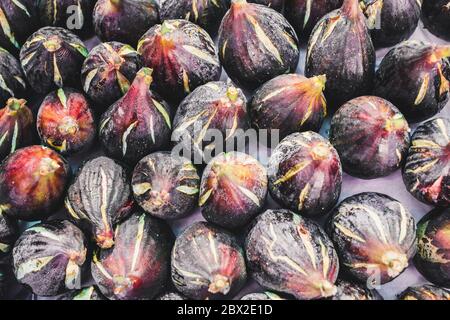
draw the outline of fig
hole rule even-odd
[[[435,35],[448,41],[450,41],[450,6],[447,0],[422,0],[422,20],[426,29]]]
[[[104,249],[111,248],[114,244],[115,237],[113,228],[117,224],[131,213],[133,202],[131,198],[128,179],[124,168],[112,160],[106,157],[98,157],[86,162],[80,169],[74,181],[70,186],[65,201],[66,208],[70,214],[75,220],[80,222],[83,227],[90,229],[91,234],[98,246]]]
[[[32,89],[40,94],[45,94],[51,91],[64,86],[75,87],[80,87],[80,72],[83,61],[88,54],[88,50],[77,36],[65,29],[57,27],[44,27],[32,34],[25,43],[21,49],[20,54],[20,60],[23,70]]]
[[[46,96],[39,109],[37,117],[37,129],[43,143],[54,149],[64,155],[70,155],[85,150],[90,147],[96,135],[96,127],[93,113],[89,102],[81,92],[70,88],[62,88],[52,92]]]
[[[35,294],[42,296],[53,296],[64,292],[68,290],[80,289],[82,273],[86,265],[87,242],[81,230],[67,220],[53,220],[53,221],[32,226],[28,229],[20,236],[15,245],[13,251],[13,262],[14,274],[19,282],[30,287]]]
[[[283,8],[284,0],[249,0],[248,2],[254,3],[267,6],[281,12]]]
[[[420,122],[430,118],[438,113],[446,104],[450,96],[450,52],[450,46],[445,46],[433,45],[421,42],[413,41],[405,41],[389,51],[383,59],[376,74],[374,94],[388,100],[398,107],[409,122]]]
[[[98,106],[103,108],[108,107],[122,97],[128,90],[131,83],[142,66],[142,60],[139,54],[131,46],[116,42],[106,42],[98,45],[92,49],[83,63],[81,74],[81,79],[84,90],[91,100]]]
[[[206,31],[200,27],[186,20],[165,20],[162,25],[156,25],[147,31],[140,40],[138,44],[138,52],[142,55],[143,61],[146,66],[154,69],[155,87],[157,91],[168,100],[177,104],[185,97],[199,86],[211,81],[219,80],[221,72],[221,67],[217,53],[213,41]]]
[[[358,0],[344,0],[343,5],[340,9],[330,12],[319,21],[312,32],[307,49],[306,57],[305,76],[310,77],[325,74],[328,79],[325,94],[328,101],[335,110],[346,101],[369,93],[372,89],[375,70],[375,50],[366,24],[366,20],[359,5]]]
[[[211,160],[203,172],[200,188],[199,206],[201,207],[203,217],[210,222],[223,227],[233,229],[245,226],[263,209],[267,192],[267,173],[265,167],[256,159],[246,154],[238,152],[231,152],[220,154]]]
[[[40,220],[52,214],[62,201],[70,174],[70,169],[68,164],[59,154],[52,150],[42,146],[34,145],[17,150],[6,158],[0,166],[0,211],[7,214],[16,219],[31,221]]]
[[[150,28],[159,22],[158,5],[155,0],[144,0],[140,1],[130,0],[98,0],[95,5],[93,12],[93,23],[96,35],[104,42],[109,41],[119,41],[130,45],[135,46],[142,35]]]
[[[284,138],[274,150],[269,160],[268,172],[269,190],[273,198],[284,206],[304,215],[320,217],[327,213],[337,202],[341,192],[342,176],[342,166],[337,152],[327,140],[316,133],[309,131],[302,133],[294,133]]]
[[[235,139],[243,136],[245,130],[249,129],[249,124],[246,107],[247,101],[245,96],[242,91],[230,83],[220,82],[211,82],[199,87],[181,102],[176,112],[174,120],[174,129],[172,135],[172,141],[180,147],[182,147],[183,152],[191,152],[184,155],[193,159],[194,164],[200,164],[209,160],[209,156],[220,153],[224,150],[229,150],[230,144],[234,145]],[[214,133],[214,139],[210,136]]]
[[[24,97],[26,93],[27,86],[25,80],[19,61],[15,57],[5,50],[0,47],[0,83],[1,81],[0,90],[0,104],[6,103],[9,98],[14,97]]]
[[[28,145],[32,143],[34,139],[34,123],[32,111],[27,106],[25,100],[21,99],[9,98],[4,108],[0,109],[0,161],[4,159],[8,155],[17,149]]]
[[[327,114],[327,106],[325,97],[323,93],[325,88],[326,76],[317,76],[309,79],[297,74],[280,75],[266,83],[256,91],[249,106],[249,112],[253,126],[258,129],[279,130],[279,137],[283,138],[292,133],[306,131],[319,131]]]
[[[138,300],[151,299],[159,293],[166,283],[170,272],[170,252],[173,241],[173,235],[168,225],[161,221],[143,213],[132,214],[127,220],[117,226],[115,232],[117,241],[114,248],[98,251],[94,255],[91,267],[93,277],[101,291],[107,298],[115,300]]]
[[[417,232],[417,245],[418,249],[414,261],[416,267],[423,276],[429,281],[435,284],[446,288],[450,287],[450,208],[436,208],[423,217],[418,223]]]
[[[152,75],[153,70],[148,68],[142,68],[137,74],[128,91],[122,98],[109,107],[101,117],[99,132],[99,137],[103,147],[108,155],[131,164],[134,164],[146,155],[161,148],[170,141],[171,129],[171,116],[169,107],[166,102],[161,99],[158,94],[154,93],[149,87],[153,80]]]
[[[351,196],[342,201],[334,211],[328,225],[328,231],[338,253],[344,268],[353,278],[372,286],[387,283],[401,274],[408,266],[409,259],[414,255],[416,247],[415,242],[415,235],[416,229],[414,220],[409,211],[398,201],[386,195],[372,192],[366,192]]]
[[[383,300],[383,299],[376,290],[372,289],[373,290],[366,288],[361,285],[342,280],[337,280],[336,285],[337,291],[335,295],[330,300]]]
[[[238,85],[247,89],[255,89],[264,83],[278,75],[295,72],[299,59],[298,40],[294,30],[283,16],[274,10],[265,6],[249,3],[244,0],[232,0],[231,7],[224,17],[219,30],[218,46],[220,60],[229,77]]]
[[[204,300],[205,299],[218,299],[231,298],[242,289],[245,284],[247,277],[244,255],[242,249],[239,245],[236,238],[231,234],[206,222],[196,222],[191,225],[178,236],[175,242],[172,252],[171,266],[172,280],[177,290],[190,299]]]
[[[168,152],[157,152],[146,156],[138,162],[134,170],[131,183],[134,197],[137,202],[145,212],[162,219],[178,219],[186,216],[195,209],[198,197],[200,180],[196,169],[188,159],[174,155]]]
[[[408,123],[405,118],[396,107],[386,100],[373,96],[363,96],[351,100],[340,107],[331,120],[330,141],[338,152],[345,172],[353,176],[365,179],[371,179],[386,176],[401,167],[408,152],[410,141],[409,133],[410,131]]]
[[[360,0],[360,4],[367,19],[367,25],[371,31],[371,35],[373,42],[376,47],[387,47],[395,45],[411,37],[417,27],[420,18],[421,8],[421,0]]]
[[[251,293],[246,295],[241,298],[241,300],[285,300],[278,295],[274,293],[267,291],[266,292],[260,293]]]
[[[450,291],[431,285],[426,284],[421,286],[409,287],[405,290],[398,296],[399,300],[450,300]]]
[[[170,293],[166,293],[157,298],[157,300],[187,300],[187,299],[178,293],[172,292],[168,292]]]
[[[14,244],[19,234],[19,230],[17,222],[13,219],[5,214],[0,210],[0,258],[4,257],[11,251]]]
[[[450,207],[450,174],[449,170],[450,158],[450,120],[446,118],[437,118],[428,121],[417,128],[413,135],[411,144],[403,171],[403,180],[408,190],[414,197],[423,202],[428,204],[446,207]]]
[[[247,236],[245,243],[245,250],[249,269],[252,273],[254,279],[262,286],[269,289],[292,295],[297,299],[308,300],[328,297],[336,294],[336,288],[334,284],[337,278],[339,266],[338,257],[329,238],[319,225],[311,220],[305,219],[291,211],[282,209],[267,210],[256,218],[253,226]]]

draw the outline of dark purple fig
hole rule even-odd
[[[367,19],[367,25],[371,31],[371,35],[373,42],[376,47],[385,47],[392,46],[400,42],[408,39],[414,32],[417,27],[420,18],[421,4],[421,0],[359,0],[363,11]]]
[[[81,230],[67,220],[55,220],[50,222],[35,225],[24,232],[17,241],[13,250],[13,262],[14,274],[19,282],[28,286],[32,289],[33,293],[42,296],[53,296],[64,292],[68,290],[81,289],[81,283],[82,273],[86,265],[87,242]]]
[[[361,285],[342,280],[337,280],[336,285],[337,290],[336,295],[332,296],[330,300],[384,300],[377,291],[373,289],[371,290]]]
[[[242,227],[248,223],[263,209],[267,192],[267,173],[265,167],[256,159],[246,154],[238,152],[230,152],[220,154],[211,160],[203,172],[200,189],[199,205],[206,220],[223,227],[232,229]]]
[[[450,41],[450,5],[448,0],[422,0],[422,20],[426,29],[428,29],[431,33],[448,41]]]
[[[177,290],[190,299],[204,300],[205,299],[221,299],[233,297],[245,284],[247,277],[244,254],[235,237],[229,233],[206,222],[196,222],[190,226],[177,237],[172,253],[171,265],[172,271],[172,280]]]
[[[284,2],[286,0],[249,0],[248,2],[264,5],[276,10],[280,12],[282,11]]]
[[[229,77],[237,84],[247,89],[255,89],[269,80],[279,75],[294,72],[299,60],[298,40],[294,30],[283,16],[274,10],[265,6],[249,3],[244,0],[232,0],[231,8],[224,17],[219,32],[218,46],[220,59]]]
[[[90,229],[92,235],[98,246],[104,249],[111,248],[114,244],[115,239],[114,230],[115,225],[130,214],[133,203],[131,197],[129,184],[126,173],[124,168],[109,158],[103,157],[99,157],[86,162],[81,168],[73,183],[69,188],[65,203],[67,209],[71,216],[82,224]]]
[[[403,171],[403,180],[409,192],[420,201],[433,205],[445,207],[450,206],[450,174],[449,170],[450,160],[450,120],[445,118],[436,118],[425,123],[418,127],[412,138],[412,142]]]
[[[145,212],[162,219],[175,219],[184,217],[193,211],[196,206],[199,191],[200,179],[194,166],[188,159],[166,152],[156,152],[145,157],[139,161],[134,170],[131,183],[135,200]]]
[[[104,42],[109,41],[119,41],[130,45],[135,46],[142,35],[150,28],[159,22],[158,5],[155,0],[143,0],[139,1],[131,0],[98,0],[95,5],[93,13],[93,22],[96,35]]]
[[[140,55],[131,46],[116,42],[106,42],[98,45],[92,49],[83,64],[81,74],[81,79],[84,90],[91,99],[100,107],[108,107],[122,97],[128,90],[131,83],[142,66],[142,61]]]
[[[450,300],[450,291],[443,288],[436,287],[436,286],[426,284],[421,286],[409,287],[405,290],[398,296],[399,300]]]
[[[184,155],[193,159],[194,164],[199,164],[209,161],[210,157],[221,152],[226,149],[227,144],[233,144],[238,138],[243,136],[245,132],[249,127],[246,108],[247,101],[245,96],[242,91],[230,83],[220,82],[211,82],[198,88],[182,101],[177,110],[174,120],[174,129],[172,135],[172,140],[178,147],[182,147],[182,152],[190,152]],[[210,136],[214,134],[214,139]]]
[[[149,89],[150,85],[153,81],[152,74],[153,70],[148,68],[142,68],[137,74],[127,93],[119,100],[109,107],[105,113],[101,116],[99,132],[99,138],[107,154],[113,157],[124,161],[128,163],[134,164],[146,155],[161,148],[170,141],[171,129],[171,120],[170,109],[166,102],[161,99],[158,94]]]
[[[433,45],[415,41],[405,41],[389,51],[382,61],[376,74],[374,94],[388,100],[398,107],[400,110],[410,122],[419,122],[430,118],[438,113],[446,104],[450,96],[450,52],[450,46],[445,46]]]
[[[342,201],[335,210],[329,222],[328,230],[338,252],[344,269],[356,279],[371,286],[384,284],[392,280],[402,273],[408,266],[409,259],[414,255],[416,247],[415,242],[415,235],[416,229],[414,220],[409,211],[398,201],[386,195],[372,192],[367,192],[351,196]]]
[[[42,146],[34,145],[17,150],[5,159],[0,166],[0,211],[18,219],[30,221],[40,220],[54,213],[63,198],[70,173],[70,169],[67,163],[59,154],[52,150]]]
[[[270,159],[268,172],[270,193],[275,199],[285,206],[301,214],[320,217],[328,212],[337,202],[341,192],[342,176],[342,166],[337,152],[325,138],[314,132],[309,131],[302,133],[294,133],[284,138],[274,150]]]
[[[429,281],[437,285],[450,288],[450,208],[436,208],[430,212],[419,221],[417,229],[417,245],[418,249],[414,261],[416,267],[423,276]]]
[[[25,78],[22,71],[21,66],[18,60],[12,55],[4,49],[0,48],[0,104],[6,103],[9,98],[14,97],[24,97],[26,93],[26,85]]]
[[[8,155],[17,149],[30,144],[33,142],[34,134],[34,123],[32,111],[27,106],[25,100],[21,99],[9,98],[6,103],[6,106],[0,110],[0,161],[4,159]]]
[[[248,266],[252,273],[253,277],[259,284],[268,289],[293,295],[296,299],[305,300],[316,299],[333,296],[336,292],[335,282],[338,274],[339,264],[338,257],[329,238],[319,225],[313,221],[302,217],[288,210],[280,209],[276,210],[267,210],[256,218],[254,225],[247,236],[245,248]]]
[[[285,300],[278,295],[274,293],[267,291],[266,292],[260,293],[251,293],[246,295],[241,298],[241,300]]]
[[[39,109],[37,120],[37,126],[38,132],[43,143],[65,155],[69,155],[75,153],[85,150],[90,147],[96,135],[96,127],[94,118],[89,101],[84,96],[82,92],[69,88],[62,88],[52,92],[46,96]]]
[[[279,130],[279,137],[283,138],[292,133],[311,130],[317,132],[320,130],[324,119],[327,114],[327,107],[325,98],[323,92],[325,88],[326,76],[317,76],[309,79],[297,74],[288,74],[279,76],[265,83],[254,95],[249,107],[249,111],[253,127],[258,129]]]
[[[157,298],[157,300],[187,300],[186,298],[178,293],[172,292],[168,292],[170,293],[166,293]]]
[[[17,222],[13,219],[5,214],[0,209],[0,258],[4,257],[7,254],[11,251],[14,244],[19,235],[19,230]]]
[[[410,129],[407,121],[397,108],[388,101],[374,96],[364,96],[354,99],[341,106],[332,118],[330,132],[330,141],[338,152],[345,172],[354,176],[365,179],[370,179],[387,176],[402,166],[408,152],[410,141],[409,133]]]
[[[80,72],[83,61],[88,54],[88,51],[81,40],[71,32],[65,29],[57,27],[44,27],[32,34],[25,43],[21,49],[20,54],[20,60],[23,70],[32,89],[40,94],[45,94],[51,91],[64,86],[75,87],[80,87]]]
[[[141,214],[135,214],[117,226],[115,232],[117,241],[114,248],[100,251],[95,253],[91,267],[93,277],[102,292],[107,298],[115,300],[148,300],[156,296],[164,288],[170,273],[170,252],[173,241],[173,235],[168,225],[163,222],[141,212]]]
[[[306,56],[305,76],[310,77],[325,74],[327,78],[327,83],[325,94],[329,103],[336,109],[345,102],[353,98],[369,93],[372,88],[375,69],[375,52],[366,23],[366,19],[361,10],[358,0],[344,0],[343,6],[339,9],[331,12],[322,18],[315,27],[309,40]]]
[[[217,53],[213,41],[206,31],[191,22],[184,20],[165,20],[162,25],[157,25],[148,30],[140,40],[138,46],[138,51],[142,56],[145,65],[153,69],[154,71],[155,84],[157,91],[170,101],[178,103],[186,96],[198,87],[211,81],[219,80],[221,72],[221,67]]]

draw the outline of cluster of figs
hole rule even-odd
[[[202,0],[97,0],[17,0],[0,2],[0,105],[0,212],[0,297],[11,298],[11,283],[17,282],[36,296],[67,300],[146,299],[174,300],[205,299],[282,300],[287,299],[382,300],[376,288],[397,278],[412,264],[431,283],[408,288],[397,297],[404,300],[450,300],[450,267],[450,119],[436,116],[450,99],[450,46],[408,40],[422,19],[425,28],[438,37],[450,41],[450,2],[446,0]],[[401,168],[405,187],[418,200],[434,208],[417,223],[406,206],[385,193],[361,192],[339,202],[344,173],[364,180],[385,177]],[[283,139],[273,149],[267,166],[249,154],[232,149],[222,153],[219,147],[241,136],[250,127]],[[199,207],[203,217],[175,235],[177,220],[190,216]],[[241,296],[240,292],[252,277],[265,291]],[[307,45],[304,76],[296,73],[302,44]],[[376,69],[375,49],[393,46]],[[89,51],[83,41],[94,34],[103,41]],[[318,133],[331,113],[329,140]],[[209,130],[221,132],[221,139],[210,140]],[[267,209],[269,194],[278,204]],[[220,82],[223,67],[230,80]],[[183,156],[173,150],[189,150]]]

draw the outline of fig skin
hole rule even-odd
[[[306,131],[319,131],[327,114],[327,104],[323,92],[325,88],[326,76],[317,76],[309,79],[297,74],[288,74],[279,76],[269,81],[257,90],[252,99],[249,105],[249,110],[252,126],[258,129],[279,130],[279,136],[281,139],[292,133]]]
[[[137,74],[127,93],[119,100],[109,107],[101,117],[100,121],[99,136],[101,143],[107,154],[114,158],[118,159],[130,164],[134,164],[147,154],[160,149],[164,146],[169,143],[170,139],[172,123],[171,120],[171,111],[167,103],[159,97],[160,96],[148,88],[153,81],[152,74],[153,70],[148,68],[142,68]]]
[[[414,263],[419,272],[429,281],[436,285],[448,288],[450,287],[450,236],[449,232],[450,226],[450,208],[435,208],[421,219],[418,224],[417,231],[417,253],[414,259]]]
[[[409,122],[420,122],[430,118],[438,113],[446,104],[450,96],[450,59],[450,46],[443,46],[435,45],[414,41],[405,41],[389,51],[382,61],[376,74],[374,95],[387,99],[399,108]]]
[[[421,286],[409,287],[401,293],[398,297],[399,300],[450,300],[450,293],[448,290],[431,285],[426,284]]]
[[[154,0],[145,0],[141,1],[129,0],[98,0],[95,5],[93,12],[93,23],[96,35],[104,42],[109,41],[117,41],[125,43],[135,47],[141,36],[150,28],[159,22],[158,3]]]
[[[72,87],[76,88],[80,87],[80,72],[82,64],[88,53],[88,51],[81,40],[77,36],[65,29],[57,27],[44,27],[32,34],[27,40],[21,49],[20,54],[20,61],[26,77],[32,89],[39,94],[46,94],[51,91],[64,86]]]
[[[447,0],[423,0],[422,3],[422,15],[421,15],[425,28],[438,37],[450,41],[450,8]]]
[[[336,109],[345,102],[353,98],[367,94],[372,90],[375,68],[375,51],[365,19],[357,0],[344,0],[343,5],[340,9],[331,12],[322,18],[316,25],[309,40],[306,56],[305,76],[309,77],[326,74],[327,82],[325,95],[330,105]]]
[[[128,90],[137,73],[142,67],[142,60],[139,54],[131,46],[117,42],[106,42],[98,45],[92,49],[83,63],[81,74],[81,79],[84,90],[89,97],[100,109],[104,109],[120,99]]]
[[[264,5],[277,11],[281,12],[283,8],[283,4],[284,0],[249,0],[248,2]]]
[[[162,25],[156,25],[147,31],[139,41],[137,49],[142,56],[144,65],[154,69],[155,87],[156,91],[161,94],[164,98],[177,105],[181,100],[198,87],[206,83],[219,80],[221,73],[221,67],[214,43],[208,33],[197,25],[185,20],[165,20]]]
[[[448,168],[450,161],[450,120],[446,118],[437,118],[428,121],[417,128],[412,137],[412,141],[403,171],[403,180],[408,191],[417,199],[425,203],[437,206],[446,207],[450,207],[450,185],[449,187],[450,175]]]
[[[342,166],[337,152],[325,138],[314,132],[309,131],[302,133],[294,133],[284,138],[274,150],[269,160],[268,172],[269,184],[269,190],[273,198],[284,206],[303,215],[320,217],[327,213],[337,202],[340,195],[342,182]]]
[[[252,90],[278,75],[295,72],[299,59],[298,39],[293,28],[281,14],[272,9],[262,5],[248,3],[244,0],[232,0],[231,8],[224,17],[219,30],[218,45],[219,56],[225,70],[232,81],[242,88]]]
[[[0,104],[2,105],[6,103],[9,98],[14,97],[19,97],[23,98],[26,94],[26,89],[27,87],[25,78],[23,74],[21,66],[18,60],[6,50],[0,48],[0,75],[3,80],[5,84],[0,87]]]
[[[49,216],[61,203],[66,189],[66,185],[70,176],[70,169],[68,164],[59,154],[52,150],[43,146],[34,145],[17,150],[6,158],[0,166],[0,211],[17,219],[29,221],[33,221],[40,220]]]
[[[244,296],[239,300],[267,300],[265,301],[274,300],[287,300],[283,298],[282,298],[276,294],[268,291],[261,293],[251,293]]]
[[[364,179],[372,179],[387,176],[402,166],[407,155],[410,142],[410,129],[407,121],[397,108],[388,101],[374,96],[362,96],[345,103],[334,115],[331,122],[330,135],[330,142],[338,151],[345,173]]]
[[[385,284],[400,275],[408,266],[408,261],[414,254],[416,249],[415,238],[416,229],[414,219],[406,208],[398,201],[386,195],[372,192],[366,192],[349,197],[342,201],[334,211],[328,223],[328,232],[340,257],[341,262],[345,271],[358,281],[373,285]]]
[[[236,152],[230,152],[220,154],[211,160],[203,172],[200,188],[200,192],[199,205],[202,211],[202,215],[206,220],[219,226],[233,230],[244,226],[250,222],[257,214],[261,212],[265,203],[268,182],[266,169],[258,160],[244,153]]]
[[[176,219],[185,217],[195,209],[198,197],[200,182],[200,178],[195,167],[188,159],[174,155],[168,152],[156,152],[145,157],[139,161],[134,170],[131,183],[135,200],[146,213],[161,219]]]
[[[337,292],[334,296],[329,299],[332,300],[383,300],[380,294],[375,290],[371,290],[361,285],[354,283],[338,279],[336,283]]]
[[[106,157],[98,157],[86,162],[80,169],[75,179],[69,188],[65,202],[66,208],[74,220],[80,223],[83,229],[89,229],[91,235],[99,247],[105,249],[111,248],[115,243],[114,227],[122,220],[131,214],[133,203],[127,174],[124,168],[113,160]]]
[[[170,252],[173,242],[173,235],[169,227],[164,222],[143,213],[135,213],[116,227],[117,242],[113,248],[99,251],[95,253],[91,264],[92,276],[103,294],[109,299],[116,300],[148,300],[156,296],[164,288],[170,273]]]
[[[0,109],[0,161],[10,154],[17,150],[17,149],[28,145],[32,143],[34,139],[34,118],[31,110],[27,106],[25,100],[21,99],[9,98],[4,108]]]
[[[186,298],[178,293],[173,292],[170,292],[166,293],[157,298],[156,300],[187,300]]]
[[[64,155],[69,155],[83,151],[88,149],[92,144],[96,135],[96,128],[94,116],[91,107],[90,103],[80,91],[69,88],[61,88],[56,91],[52,92],[46,96],[39,109],[37,117],[37,128],[42,142],[52,148]]]
[[[18,225],[16,220],[8,216],[1,211],[0,212],[0,258],[4,257],[11,251],[14,244],[19,235],[19,230]]]
[[[81,288],[81,281],[82,273],[86,265],[87,242],[81,230],[67,220],[56,220],[49,222],[35,225],[24,232],[17,241],[13,250],[13,265],[15,276],[19,282],[30,287],[34,293],[40,296],[53,296],[71,290]]]
[[[236,238],[231,234],[224,230],[205,222],[196,222],[191,225],[178,236],[173,247],[171,263],[172,280],[177,290],[190,299],[202,300],[209,299],[222,299],[231,298],[242,289],[246,282],[247,276],[243,250],[239,245]]]

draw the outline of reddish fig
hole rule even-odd
[[[399,300],[450,300],[450,291],[446,290],[447,289],[437,287],[432,285],[426,285],[419,286],[413,287],[409,287],[405,290],[399,295]]]
[[[19,229],[16,220],[10,217],[5,214],[0,210],[0,258],[1,258],[10,252],[19,234]]]
[[[422,20],[424,24],[425,28],[435,35],[444,39],[450,42],[450,4],[448,0],[422,0]]]
[[[383,300],[383,299],[376,290],[373,289],[371,290],[361,285],[341,280],[338,280],[336,283],[337,292],[330,300]]]
[[[12,55],[4,49],[0,48],[0,104],[4,104],[9,98],[14,97],[21,97],[25,96],[27,87],[23,73],[19,61]]]

